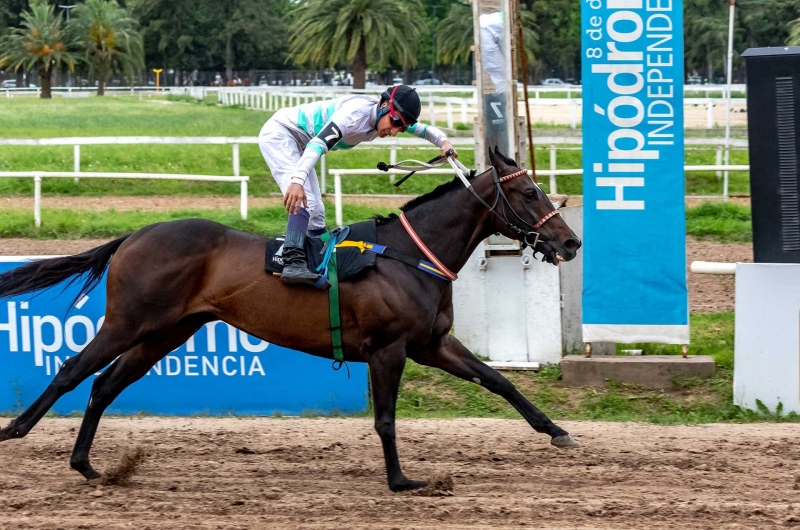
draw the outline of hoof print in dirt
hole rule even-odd
[[[431,479],[425,487],[415,490],[411,492],[412,495],[436,497],[447,496],[452,496],[454,493],[454,482],[450,473]]]

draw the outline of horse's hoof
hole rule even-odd
[[[580,447],[580,443],[576,440],[569,434],[553,437],[551,440],[551,444],[558,448],[563,449],[575,448]]]
[[[390,485],[390,490],[394,492],[398,492],[415,490],[423,488],[427,486],[428,482],[424,481],[416,480],[405,479],[395,484]]]

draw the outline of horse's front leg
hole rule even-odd
[[[436,346],[418,354],[413,355],[412,359],[419,363],[441,369],[462,379],[474,382],[484,387],[507,400],[528,422],[538,432],[546,433],[551,436],[551,443],[555,446],[561,448],[578,447],[578,442],[563,429],[554,424],[549,418],[529,401],[515,388],[513,384],[496,371],[485,364],[476,357],[452,335],[444,335]]]
[[[402,472],[396,447],[395,424],[396,403],[400,383],[406,360],[405,344],[395,343],[388,347],[374,352],[369,357],[369,365],[373,399],[375,420],[375,428],[382,442],[389,488],[395,492],[421,488],[427,485],[425,481],[409,480]]]

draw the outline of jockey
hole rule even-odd
[[[304,247],[307,232],[314,238],[326,232],[325,213],[315,167],[319,157],[331,150],[351,148],[362,142],[406,132],[425,139],[440,148],[442,155],[453,148],[446,135],[436,127],[418,123],[421,107],[420,99],[415,90],[405,85],[396,85],[383,92],[380,98],[361,94],[348,95],[335,100],[320,101],[278,110],[261,129],[258,143],[263,156],[284,196],[284,205],[289,216],[283,251],[284,268],[281,279],[287,283],[314,284],[319,277],[308,269]]]

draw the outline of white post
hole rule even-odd
[[[707,128],[712,129],[714,125],[713,110],[713,99],[708,98],[706,103],[707,107]]]
[[[448,98],[446,103],[447,113],[447,124],[448,128],[452,129],[453,127],[453,114],[452,103],[450,99]]]
[[[342,201],[342,196],[341,175],[338,173],[334,173],[335,185],[335,217],[337,226],[343,226]]]
[[[556,144],[551,144],[549,152],[550,167],[551,171],[557,170],[556,148]],[[552,173],[550,176],[550,194],[556,194],[557,192],[556,176]]]
[[[245,177],[245,179],[241,181],[240,194],[240,209],[241,217],[244,221],[247,219],[248,209],[248,178],[250,177]]]
[[[320,175],[321,179],[320,181],[321,187],[321,193],[324,194],[327,192],[326,187],[326,177],[327,171],[326,156],[324,153],[320,158],[320,162],[321,168]]]
[[[435,126],[436,122],[435,117],[435,110],[434,106],[433,93],[429,91],[429,96],[428,100],[429,104],[429,122],[430,124]]]
[[[34,217],[35,225],[37,228],[41,226],[41,185],[42,179],[41,175],[34,175]]]
[[[467,101],[464,97],[461,102],[461,123],[466,124],[467,122]]]
[[[574,102],[575,100],[570,99],[569,101],[570,109],[570,117],[571,129],[576,129],[577,120],[576,111],[576,106]]]
[[[233,172],[234,176],[240,176],[239,151],[239,144],[234,142],[233,147]]]
[[[74,148],[74,153],[73,170],[76,174],[80,172],[80,145],[75,143]],[[79,178],[77,176],[74,180],[76,184],[79,182]]]
[[[722,163],[722,147],[721,145],[717,145],[716,151],[715,164],[719,167]],[[718,170],[717,172],[716,170],[716,177],[720,180],[722,176],[722,172]]]
[[[397,154],[397,141],[392,141],[390,149],[390,165],[396,164]],[[395,183],[395,176],[393,173],[389,175],[389,179],[390,183]]]
[[[733,42],[733,32],[734,18],[735,0],[730,0],[728,41],[727,64],[727,93],[725,147],[725,166],[729,165],[730,153],[730,131],[731,109],[732,68]],[[724,173],[723,186],[723,199],[727,201],[729,193],[729,173],[726,169]]]

